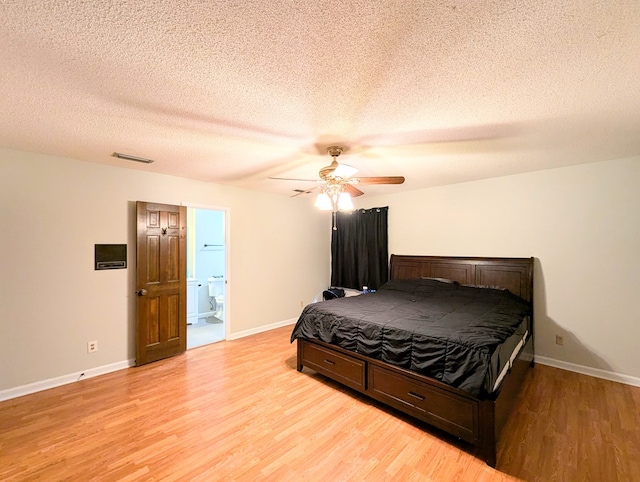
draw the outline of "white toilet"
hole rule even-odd
[[[208,286],[208,293],[211,298],[211,302],[215,317],[221,320],[224,320],[224,307],[225,281],[223,276],[220,275],[207,278]]]

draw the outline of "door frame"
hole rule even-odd
[[[232,316],[231,290],[230,275],[230,254],[231,250],[230,239],[230,207],[209,205],[189,202],[183,202],[179,205],[188,208],[209,210],[220,211],[224,211],[224,232],[225,260],[225,271],[224,275],[225,283],[225,299],[224,303],[225,317],[224,322],[225,340],[229,339]],[[186,276],[186,265],[185,267],[185,278]]]

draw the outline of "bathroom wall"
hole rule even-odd
[[[210,298],[208,294],[208,285],[207,278],[215,276],[225,276],[225,236],[224,211],[204,209],[195,209],[195,243],[193,244],[195,261],[195,269],[191,276],[198,279],[201,285],[198,294],[198,313],[205,313],[211,311]]]

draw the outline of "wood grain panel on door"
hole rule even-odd
[[[186,207],[142,202],[137,202],[137,278],[136,365],[141,365],[181,353],[186,349]]]

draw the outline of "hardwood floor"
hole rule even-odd
[[[398,414],[309,371],[302,374],[295,371],[295,345],[288,342],[291,326],[233,341],[226,341],[195,349],[175,358],[117,372],[0,403],[0,481],[119,480],[215,480],[334,481],[340,480],[461,481],[525,480],[530,481],[625,481],[640,480],[640,389],[539,365],[532,370],[498,448],[497,471],[473,456],[468,445]]]

